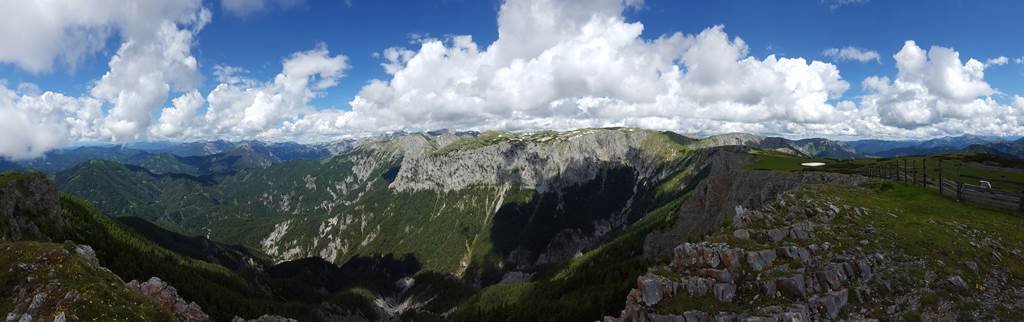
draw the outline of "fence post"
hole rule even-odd
[[[1021,196],[1019,200],[1018,211],[1024,213],[1024,190],[1021,191]]]
[[[911,170],[912,168],[911,177],[911,182],[912,184],[916,184],[917,175],[916,177],[917,172],[916,165],[916,159],[912,159],[911,162]]]
[[[927,188],[927,158],[923,158],[925,159],[922,159],[922,183],[923,187]]]
[[[906,159],[901,159],[903,160],[898,160],[897,165],[898,181],[901,181],[906,182]],[[902,162],[902,167],[901,165]]]
[[[962,200],[962,195],[963,185],[960,171],[960,164],[956,164],[956,177],[957,189],[956,193],[958,202]]]
[[[943,194],[943,179],[942,175],[943,171],[942,162],[943,159],[939,158],[938,161],[938,183],[940,196],[944,195]]]
[[[903,159],[903,168],[904,172],[903,180],[904,178],[904,183],[906,183],[910,182],[910,170],[908,166],[908,162],[909,163],[907,159]]]

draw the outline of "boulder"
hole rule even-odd
[[[99,266],[99,262],[95,252],[90,246],[86,245],[76,245],[74,248],[74,252],[84,258],[86,262],[94,266]]]

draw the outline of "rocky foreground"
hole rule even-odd
[[[629,292],[621,317],[606,317],[607,321],[783,321],[974,320],[1012,320],[1024,307],[1024,293],[1019,282],[1010,282],[1014,263],[1022,259],[1020,249],[1008,249],[998,237],[964,224],[931,222],[948,229],[949,234],[959,235],[978,253],[957,263],[948,263],[928,255],[910,254],[894,240],[900,235],[878,217],[910,216],[899,211],[881,210],[847,204],[810,186],[783,195],[775,202],[759,210],[749,210],[737,207],[729,225],[698,243],[684,243],[677,246],[670,263],[650,268],[646,274],[637,278],[636,288]],[[957,250],[943,250],[944,240],[936,240],[934,250],[952,252]],[[870,194],[874,191],[863,188],[853,188],[859,193]],[[993,263],[980,266],[979,261]]]

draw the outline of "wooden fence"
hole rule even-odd
[[[964,163],[938,158],[923,158],[918,165],[918,159],[898,159],[879,162],[861,169],[862,175],[903,182],[909,184],[921,185],[926,188],[937,189],[940,195],[952,197],[959,201],[967,201],[1002,209],[1024,213],[1024,182],[997,178],[989,178],[961,173]],[[929,169],[928,160],[937,160]],[[1005,186],[1003,188],[990,187],[993,185]],[[983,186],[983,182],[988,182],[989,186]]]

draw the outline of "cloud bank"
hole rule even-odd
[[[1012,96],[1006,104],[995,99],[1001,94],[984,80],[985,67],[1003,64],[1009,59],[963,60],[955,49],[935,45],[926,50],[909,40],[894,56],[896,76],[871,76],[859,82],[865,94],[850,99],[846,94],[851,85],[832,63],[798,57],[752,56],[744,39],[727,33],[725,26],[712,26],[695,33],[678,32],[644,39],[642,23],[624,18],[626,8],[643,5],[638,1],[602,0],[587,1],[507,0],[498,11],[498,40],[480,45],[469,35],[419,39],[414,48],[397,47],[381,50],[382,67],[388,77],[367,82],[352,101],[314,108],[310,102],[338,85],[350,66],[345,55],[330,52],[326,43],[281,59],[281,71],[271,79],[251,79],[241,67],[215,66],[212,80],[219,84],[206,94],[196,89],[203,78],[191,53],[195,37],[210,20],[210,12],[199,3],[165,5],[184,9],[152,12],[145,27],[131,27],[116,20],[71,20],[56,25],[98,30],[94,34],[63,31],[43,40],[63,44],[66,37],[83,37],[79,44],[116,30],[124,40],[109,64],[109,71],[94,83],[89,95],[76,98],[23,85],[13,90],[0,84],[0,155],[12,158],[30,158],[67,143],[82,141],[242,139],[320,141],[399,130],[417,131],[444,128],[483,130],[526,130],[613,126],[640,127],[701,134],[741,131],[775,135],[820,136],[922,137],[966,133],[1005,135],[1024,135],[1024,98]],[[0,61],[16,64],[26,70],[44,72],[60,57],[80,55],[92,47],[51,48],[39,52],[0,51]],[[881,61],[876,51],[848,47],[825,50],[824,55],[835,61]],[[12,24],[0,22],[0,41],[4,41]],[[36,53],[49,54],[49,60],[35,58]],[[114,17],[120,14],[108,12],[100,15]]]

